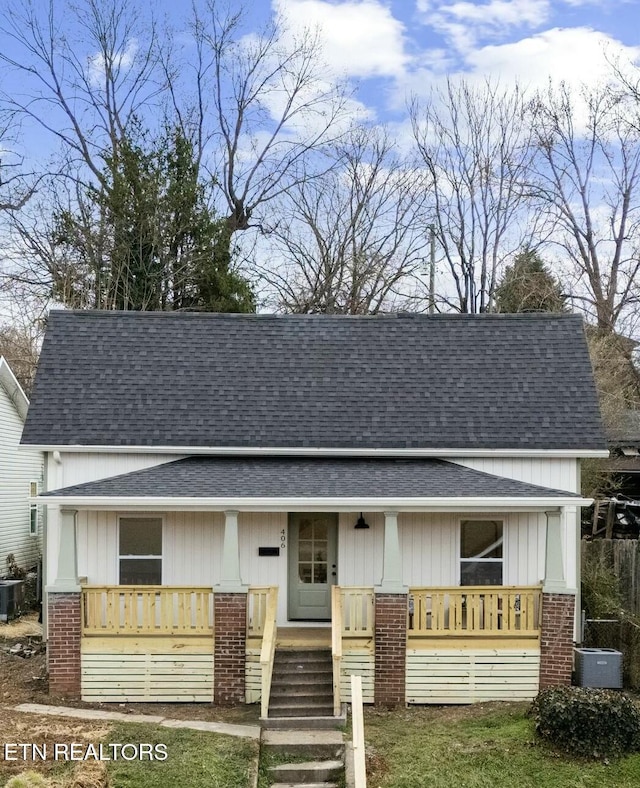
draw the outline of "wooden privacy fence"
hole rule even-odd
[[[594,582],[603,569],[611,573],[617,580],[622,606],[631,613],[640,614],[640,541],[635,539],[594,539],[593,541],[581,540],[581,557],[583,582]]]
[[[493,586],[466,586],[464,587],[412,588],[409,592],[408,637],[449,636],[499,636],[538,637],[540,629],[541,586],[515,587]]]
[[[213,633],[213,593],[210,587],[193,588],[160,586],[84,586],[82,592],[82,612],[83,636],[99,635],[106,636],[127,635],[162,636],[207,635]]]

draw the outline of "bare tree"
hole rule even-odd
[[[153,21],[144,19],[140,4],[127,0],[83,0],[79,3],[36,2],[28,0],[10,5],[4,15],[0,34],[10,45],[0,49],[0,61],[23,83],[23,90],[2,95],[3,105],[23,120],[32,123],[60,144],[68,174],[86,182],[92,178],[103,187],[108,187],[104,169],[105,155],[116,151],[133,118],[148,117],[165,85],[160,67],[161,54]]]
[[[638,302],[640,262],[639,247],[640,212],[640,137],[633,121],[628,104],[618,91],[607,89],[584,90],[577,100],[566,85],[562,84],[557,88],[550,86],[546,93],[538,95],[532,105],[532,121],[537,149],[535,191],[553,229],[552,241],[564,251],[570,262],[570,294],[593,319],[602,332],[618,330]],[[580,125],[580,113],[584,113],[584,122]]]
[[[196,71],[190,78],[197,91],[194,105],[188,113],[181,110],[178,92],[173,86],[172,93],[179,118],[186,118],[187,130],[196,136],[204,154],[210,153],[213,162],[212,173],[224,201],[229,236],[254,226],[266,232],[275,222],[266,209],[268,205],[300,184],[302,178],[311,177],[311,157],[339,135],[347,123],[346,100],[341,87],[325,76],[319,37],[309,30],[296,34],[286,29],[281,18],[273,18],[261,33],[250,33],[245,29],[246,13],[220,0],[208,0],[203,11],[194,6],[193,31],[197,50]]]
[[[278,266],[263,269],[263,277],[275,288],[279,307],[288,311],[359,314],[406,306],[416,307],[414,298],[419,293],[422,298],[420,275],[424,268],[426,179],[423,174],[403,161],[386,131],[378,127],[362,128],[351,132],[347,140],[333,149],[334,164],[320,177],[300,181],[287,193],[286,218],[273,229],[274,257]]]
[[[523,94],[518,86],[511,90],[503,90],[487,81],[482,87],[475,87],[467,82],[448,79],[443,90],[436,90],[425,105],[415,99],[410,106],[410,116],[420,161],[430,175],[435,232],[454,284],[454,293],[440,292],[440,298],[458,311],[472,313],[490,311],[499,269],[503,262],[528,241],[531,230],[520,226],[527,197],[527,174],[531,158],[530,131]]]

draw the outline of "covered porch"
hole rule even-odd
[[[366,703],[452,703],[534,696],[545,675],[545,649],[557,649],[558,639],[546,647],[545,626],[562,630],[563,672],[573,633],[577,507],[584,502],[578,495],[486,474],[441,460],[377,460],[266,462],[192,458],[117,477],[63,489],[41,499],[49,503],[51,531],[58,545],[50,554],[49,610],[59,620],[77,617],[77,651],[72,665],[84,699],[240,702],[261,702],[264,717],[268,713],[271,676],[276,649],[322,647],[332,652],[334,710],[348,697],[348,676],[362,674]],[[55,640],[50,643],[54,682],[57,664],[67,665],[76,643]],[[229,482],[229,473],[243,467],[246,478]],[[264,490],[276,476],[280,480],[270,497]],[[233,494],[221,495],[222,473]],[[236,485],[245,485],[252,495],[239,497]],[[297,495],[278,495],[288,485]]]

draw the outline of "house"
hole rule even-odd
[[[25,451],[18,449],[29,402],[6,360],[0,355],[0,579],[7,574],[7,557],[12,554],[20,568],[31,569],[37,564],[42,546],[42,528],[40,508],[30,497],[37,496],[41,485],[43,470],[43,457],[40,451]]]
[[[362,674],[365,701],[385,705],[532,698],[541,686],[569,683],[577,612],[579,515],[581,458],[607,456],[581,318],[573,315],[480,315],[288,316],[63,311],[51,312],[22,443],[46,454],[47,489],[38,499],[48,510],[47,594],[50,690],[94,700],[192,700],[226,704],[261,701],[263,716],[287,712],[272,699],[302,666],[302,650],[327,655],[334,712],[348,696],[349,673]],[[284,673],[272,684],[274,659]]]

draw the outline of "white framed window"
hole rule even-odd
[[[29,535],[35,537],[38,535],[39,516],[39,508],[38,504],[33,502],[30,499],[29,506]],[[29,486],[29,499],[36,497],[39,493],[39,481],[30,481]]]
[[[123,515],[118,518],[119,569],[119,585],[162,585],[162,577],[163,518],[159,516],[145,516]]]
[[[480,586],[503,585],[503,521],[491,519],[466,519],[461,521],[460,530],[460,586]]]

